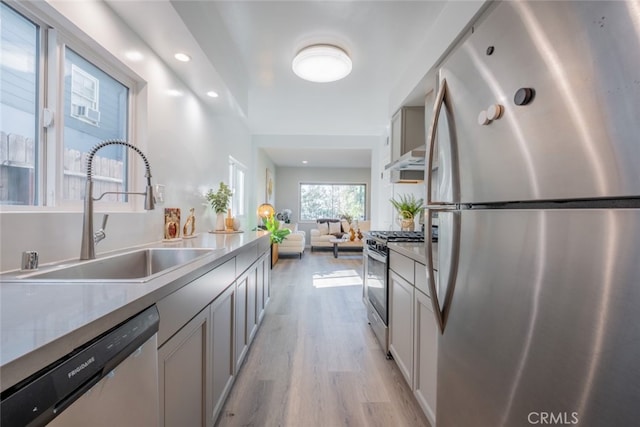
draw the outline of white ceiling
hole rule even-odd
[[[390,106],[390,92],[414,58],[445,2],[441,1],[224,1],[155,0],[151,1],[109,1],[110,6],[122,16],[183,79],[195,92],[209,90],[199,86],[223,79],[229,89],[220,91],[226,96],[233,96],[235,105],[244,112],[252,133],[258,135],[324,135],[328,137],[340,135],[383,135],[395,106]],[[306,45],[322,42],[339,45],[349,53],[353,62],[353,71],[346,79],[332,83],[312,83],[301,80],[291,71],[291,61],[296,52]],[[314,147],[312,153],[297,145],[289,149],[263,147],[277,165],[286,166],[300,165],[300,161],[316,159],[314,166],[325,167],[362,164],[366,167],[371,164],[361,147],[343,147],[339,155]],[[187,67],[173,60],[172,56],[177,48],[189,50],[198,66]],[[369,163],[361,163],[366,156]]]

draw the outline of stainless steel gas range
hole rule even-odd
[[[394,231],[369,231],[367,236],[363,251],[364,261],[364,281],[363,300],[367,308],[368,320],[387,357],[389,357],[388,310],[389,295],[388,288],[388,251],[387,242],[424,242],[424,232]]]

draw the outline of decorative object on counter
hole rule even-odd
[[[280,221],[282,221],[287,224],[289,224],[291,220],[292,211],[289,209],[284,209],[276,214],[276,219]]]
[[[263,204],[259,206],[257,210],[257,214],[260,219],[261,224],[257,225],[259,229],[266,229],[264,225],[264,221],[269,218],[275,214],[275,210],[271,204],[267,203],[263,203]]]
[[[390,201],[396,210],[398,215],[397,220],[403,231],[413,231],[415,227],[415,218],[420,216],[424,209],[423,205],[424,201],[422,198],[418,199],[412,194],[399,195],[398,199],[391,198]]]
[[[227,209],[227,216],[225,219],[224,214],[217,214],[223,217],[223,229],[219,230],[217,229],[209,231],[210,233],[217,234],[233,234],[242,233],[243,231],[239,229],[240,227],[240,222],[238,218],[233,217],[231,213],[231,209]]]
[[[225,219],[225,231],[229,232],[230,231],[234,231],[234,219],[231,213],[231,209],[228,209],[227,213],[227,217]]]
[[[356,237],[356,236],[355,232],[353,228],[350,228],[349,231],[349,239],[350,241],[354,241]]]
[[[211,188],[206,195],[206,199],[211,205],[217,216],[216,218],[215,231],[225,231],[225,220],[224,215],[227,211],[232,193],[231,189],[227,185],[222,182],[220,182],[219,188],[215,193]]]
[[[357,234],[356,232],[357,238],[358,240],[362,240],[363,236],[363,235],[359,227],[357,229]]]
[[[190,208],[190,213],[186,220],[184,225],[183,228],[183,238],[192,238],[196,236],[195,233],[195,227],[196,221],[194,213],[195,212],[195,208]]]
[[[165,216],[164,227],[164,241],[169,241],[178,240],[180,237],[180,208],[165,208],[164,212]]]

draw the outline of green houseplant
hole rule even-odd
[[[220,181],[219,189],[215,192],[211,188],[206,195],[206,199],[217,214],[226,213],[232,193],[230,189],[227,185]]]
[[[220,182],[218,190],[214,192],[211,188],[205,196],[212,209],[216,212],[215,231],[221,231],[225,229],[224,215],[227,211],[232,194],[231,190],[227,185],[222,182]]]
[[[389,200],[397,211],[399,219],[401,219],[401,226],[403,230],[406,229],[413,230],[415,226],[413,221],[420,216],[424,210],[423,206],[424,202],[423,198],[418,199],[412,194],[399,195],[397,199],[393,198]]]
[[[277,244],[282,243],[285,237],[291,233],[291,230],[287,228],[280,228],[280,222],[276,219],[274,215],[267,218],[263,218],[263,223],[267,231],[271,232],[270,236],[270,240],[272,244]]]

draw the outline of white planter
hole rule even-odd
[[[217,213],[216,216],[215,226],[214,230],[217,231],[224,231],[225,229],[225,214],[223,213]]]

